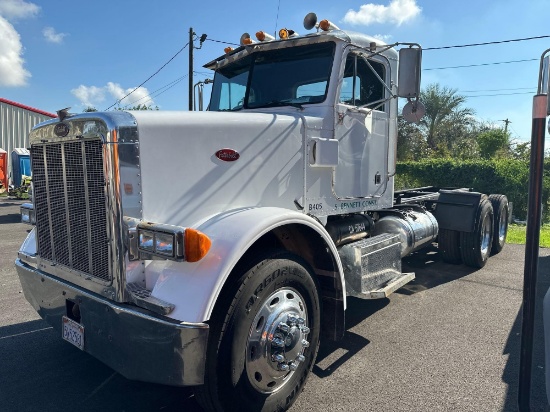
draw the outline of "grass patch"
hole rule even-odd
[[[518,244],[526,244],[526,226],[512,224],[508,226],[508,231],[506,241],[507,243]],[[550,248],[550,225],[543,225],[541,228],[540,234],[539,247],[545,247]]]

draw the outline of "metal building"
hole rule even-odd
[[[57,115],[2,98],[0,96],[0,148],[6,151],[9,157],[14,148],[27,148],[29,143],[28,140],[28,135],[31,129],[38,123],[57,117]]]

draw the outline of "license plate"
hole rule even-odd
[[[84,327],[71,319],[63,315],[62,322],[62,338],[67,341],[71,343],[77,347],[82,350],[84,349]]]

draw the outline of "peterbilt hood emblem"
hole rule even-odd
[[[68,125],[64,123],[57,123],[54,128],[54,134],[59,137],[64,137],[68,135],[69,131],[70,130]]]
[[[218,150],[215,154],[215,156],[220,160],[229,162],[231,161],[235,161],[239,159],[240,155],[238,152],[232,149],[225,148]]]

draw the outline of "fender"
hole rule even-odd
[[[312,218],[302,213],[281,208],[268,207],[246,208],[229,211],[209,218],[195,228],[208,235],[212,242],[211,249],[201,261],[193,263],[154,260],[145,268],[146,278],[155,282],[152,295],[175,305],[175,309],[168,316],[185,322],[202,322],[209,319],[217,299],[229,275],[242,256],[261,236],[278,227],[290,224],[304,225],[318,233],[326,243],[336,263],[342,286],[342,300],[345,311],[346,303],[345,282],[340,258],[333,242],[323,226]]]

